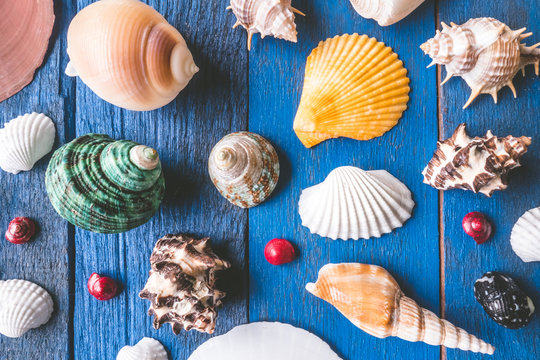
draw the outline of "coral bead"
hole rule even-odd
[[[87,284],[88,290],[92,296],[99,300],[109,300],[116,296],[118,289],[117,283],[111,278],[103,276],[103,277],[96,273],[93,273],[90,277]]]
[[[17,217],[11,221],[5,234],[5,239],[14,244],[23,244],[29,241],[34,234],[35,234],[36,228],[34,221],[26,217]]]
[[[282,239],[273,239],[266,245],[264,253],[266,259],[270,264],[275,265],[280,265],[291,262],[296,258],[296,254],[295,250],[293,246],[289,241]]]
[[[471,212],[466,215],[463,220],[462,225],[465,232],[470,236],[479,244],[486,242],[489,238],[491,234],[492,230],[491,224],[484,214],[477,212]]]

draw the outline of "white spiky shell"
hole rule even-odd
[[[3,170],[17,175],[21,171],[27,171],[31,170],[35,163],[52,150],[55,137],[55,128],[51,119],[44,115],[33,112],[33,113],[20,116],[6,123],[3,129],[0,129],[0,143],[2,147],[0,151],[0,166]]]
[[[302,221],[302,225],[308,227],[312,233],[335,240],[339,238],[344,240],[377,237],[390,232],[394,229],[400,227],[410,218],[415,204],[408,188],[396,178],[384,170],[366,171],[356,167],[345,166],[334,169],[322,183],[303,190],[299,202],[299,211]]]
[[[152,338],[144,337],[135,345],[131,346],[125,346],[121,349],[117,355],[116,360],[168,360],[168,356],[166,351],[163,345],[158,341]]]
[[[341,360],[327,344],[319,338],[305,330],[286,324],[275,322],[257,322],[238,326],[226,334],[211,339],[202,344],[187,360],[206,360],[210,359],[231,360],[245,360],[249,359],[266,360]]]
[[[510,240],[513,251],[525,262],[529,262],[540,261],[540,207],[529,210],[519,218],[514,226],[512,231]]]
[[[233,29],[240,25],[246,29],[248,33],[248,50],[250,50],[252,38],[255,33],[260,33],[262,39],[266,36],[271,36],[293,42],[297,42],[297,35],[294,12],[303,16],[304,14],[291,6],[291,0],[231,0],[230,6],[226,9],[232,10],[237,19]]]
[[[50,318],[53,311],[53,303],[52,299],[46,290],[39,286],[29,281],[14,279],[16,280],[0,280],[0,334],[13,338],[18,338],[25,334],[28,330],[39,327],[47,322]]]
[[[386,26],[391,25],[403,19],[419,6],[425,0],[350,0],[354,8],[362,17],[376,20],[380,26]]]

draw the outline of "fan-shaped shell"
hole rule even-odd
[[[305,330],[286,324],[275,322],[256,322],[248,324],[237,326],[226,334],[212,338],[198,347],[188,360],[206,360],[210,359],[233,360],[255,359],[260,360],[341,360],[327,344],[319,338]]]
[[[137,0],[100,0],[86,7],[75,16],[69,27],[67,37],[68,45],[67,50],[70,60],[66,73],[71,76],[78,75],[84,83],[101,98],[117,106],[131,110],[152,110],[170,103],[188,83],[198,70],[181,34],[173,27],[153,8]]]
[[[345,166],[334,169],[322,183],[303,190],[299,202],[299,211],[303,225],[309,228],[311,232],[324,237],[335,239],[339,238],[344,240],[377,237],[390,232],[394,229],[403,225],[411,216],[414,205],[411,193],[406,186],[390,174],[383,170],[367,171],[351,166]]]
[[[540,261],[540,206],[539,208],[535,208],[528,211],[517,221],[512,230],[510,241],[513,251],[525,262],[529,262]]]
[[[208,165],[209,173],[213,183],[221,194],[234,205],[244,208],[248,208],[258,205],[268,198],[277,184],[279,176],[279,161],[276,151],[268,141],[260,135],[248,132],[238,132],[227,135],[216,144],[211,152]]]
[[[46,173],[46,188],[52,204],[58,213],[71,223],[81,228],[95,232],[106,233],[120,233],[146,223],[156,212],[164,196],[165,185],[158,154],[154,149],[126,140],[115,141],[105,135],[89,134],[78,138],[58,149],[53,155]]]
[[[33,113],[20,116],[5,124],[4,128],[0,130],[0,142],[2,145],[0,152],[0,166],[3,170],[17,175],[21,171],[28,171],[32,169],[35,163],[52,150],[55,137],[55,128],[52,120],[43,114]]]
[[[0,1],[0,33],[2,37],[0,44],[0,102],[10,97],[18,92],[32,81],[36,69],[40,66],[47,51],[49,39],[51,35],[55,18],[53,6],[53,0],[18,0],[16,1]]]
[[[0,281],[0,334],[13,338],[21,337],[29,330],[40,326],[46,323],[50,318],[53,311],[53,303],[52,299],[46,290],[39,286],[29,281],[15,279],[15,280]]]
[[[391,25],[403,19],[425,1],[423,0],[350,0],[354,8],[362,17],[376,20],[380,26],[386,26]]]
[[[309,148],[327,139],[339,137],[347,137],[359,140],[367,140],[380,136],[395,126],[407,107],[409,88],[409,80],[406,75],[407,71],[391,48],[373,38],[363,35],[354,34],[338,36],[320,43],[307,59],[303,92],[293,127],[300,141]]]
[[[168,356],[166,351],[162,344],[158,341],[152,338],[144,337],[136,345],[132,346],[125,346],[121,349],[117,355],[116,360],[168,360]]]

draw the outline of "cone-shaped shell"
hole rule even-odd
[[[198,70],[181,34],[173,27],[153,8],[137,0],[100,0],[86,7],[75,16],[69,27],[67,37],[68,45],[67,50],[70,60],[66,73],[71,76],[76,75],[102,99],[122,108],[141,111],[159,108],[171,102],[188,83]]]
[[[350,0],[355,10],[363,17],[376,20],[380,26],[386,26],[394,24],[407,16],[421,4],[425,0]]]
[[[395,126],[407,107],[409,88],[409,81],[406,70],[396,54],[383,43],[364,35],[353,34],[338,36],[320,43],[307,59],[303,92],[293,127],[300,141],[309,148],[327,139],[339,137],[347,137],[359,140],[367,140],[380,136]]]
[[[50,318],[54,308],[52,299],[46,290],[39,286],[29,281],[15,279],[13,280],[0,281],[0,334],[13,338],[21,337],[29,330],[40,326],[46,323]]]
[[[447,347],[489,354],[493,354],[494,350],[492,346],[456,327],[447,321],[439,318],[433,313],[417,305],[415,301],[405,296],[396,281],[384,268],[372,265],[353,263],[328,264],[320,269],[318,278],[316,283],[308,283],[306,287],[307,291],[333,305],[356,326],[371,335],[380,338],[395,336],[411,342],[421,341],[431,345],[442,345]]]
[[[18,117],[5,124],[4,128],[0,129],[0,144],[2,144],[0,151],[0,167],[5,171],[16,174],[22,171],[28,171],[32,169],[35,163],[51,151],[52,149],[55,137],[55,128],[52,120],[43,114],[34,113],[26,114]]]
[[[228,135],[221,139],[214,147],[211,152],[208,165],[209,173],[213,183],[221,194],[234,205],[244,208],[248,208],[258,205],[268,198],[277,184],[279,176],[279,161],[276,151],[268,141],[260,135],[248,132],[236,132]]]
[[[0,41],[0,102],[14,95],[32,81],[36,69],[40,66],[47,51],[49,39],[51,35],[55,19],[53,0],[18,0],[16,1],[0,1],[0,32],[2,41]]]
[[[117,355],[116,360],[168,360],[168,356],[166,351],[163,345],[158,341],[152,338],[144,337],[136,345],[130,346],[125,346],[121,349]]]
[[[535,208],[528,211],[517,221],[512,230],[510,241],[513,251],[525,262],[531,262],[540,261],[540,206],[539,208]]]
[[[83,229],[101,233],[120,233],[146,223],[156,212],[164,196],[165,185],[158,154],[154,149],[126,140],[115,141],[105,135],[89,134],[78,138],[60,148],[54,153],[46,173],[46,188],[52,204],[59,214],[71,223]]]
[[[303,225],[309,228],[311,232],[324,237],[335,239],[339,238],[344,240],[377,237],[403,225],[411,216],[414,203],[411,193],[406,186],[390,174],[384,170],[372,171],[367,171],[351,166],[345,166],[334,169],[322,183],[303,190],[299,202],[299,211]]]
[[[441,85],[456,75],[462,77],[473,91],[463,108],[467,108],[479,94],[490,94],[497,104],[497,94],[500,89],[506,86],[510,87],[516,98],[516,93],[512,80],[519,70],[524,70],[526,65],[534,64],[537,76],[540,59],[540,49],[536,48],[540,43],[528,47],[520,42],[533,33],[524,34],[525,28],[513,31],[503,23],[495,19],[485,17],[471,19],[462,25],[442,23],[442,31],[437,30],[435,37],[421,45],[421,49],[433,59],[430,66],[434,64],[446,65],[447,76]]]

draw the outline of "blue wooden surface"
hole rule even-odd
[[[137,297],[147,278],[150,253],[156,240],[165,233],[182,232],[211,237],[217,253],[233,262],[233,269],[223,275],[222,286],[229,294],[219,314],[216,335],[248,321],[277,320],[303,327],[324,338],[344,359],[474,359],[482,356],[389,338],[381,341],[355,328],[331,306],[305,292],[305,283],[315,280],[318,269],[328,262],[356,261],[383,265],[396,277],[406,294],[428,309],[488,341],[498,349],[492,359],[538,359],[539,316],[522,330],[506,330],[490,320],[473,298],[472,287],[474,280],[490,269],[512,274],[540,307],[539,264],[523,264],[512,251],[508,242],[512,225],[524,211],[540,205],[540,179],[537,115],[540,84],[528,69],[526,79],[517,78],[518,99],[514,101],[508,88],[502,91],[496,106],[488,95],[480,97],[467,111],[460,110],[470,91],[461,79],[453,79],[438,92],[437,68],[424,69],[430,60],[417,47],[434,34],[437,19],[462,23],[470,17],[493,16],[515,28],[526,26],[535,33],[529,43],[539,42],[538,0],[522,0],[512,3],[471,0],[429,0],[399,24],[384,28],[356,14],[347,0],[295,0],[293,5],[308,15],[298,19],[299,43],[295,44],[256,35],[249,55],[245,47],[246,32],[231,28],[235,21],[224,0],[150,0],[151,4],[183,34],[201,70],[174,102],[156,111],[141,113],[126,111],[103,102],[81,82],[64,76],[67,25],[74,15],[92,0],[56,1],[57,23],[46,62],[30,85],[10,99],[0,103],[0,123],[29,111],[43,111],[53,119],[57,127],[56,147],[87,132],[102,132],[116,138],[128,138],[154,147],[159,151],[166,175],[167,194],[158,214],[147,224],[121,235],[100,235],[73,228],[56,215],[44,192],[44,172],[50,156],[39,162],[33,171],[14,176],[0,171],[0,223],[5,227],[14,216],[26,215],[36,218],[42,229],[34,241],[21,247],[0,240],[0,279],[24,278],[42,285],[54,295],[56,311],[49,324],[16,340],[0,337],[0,359],[114,359],[119,349],[148,335],[159,340],[169,349],[172,359],[182,360],[210,336],[192,332],[174,336],[167,325],[156,332],[147,313],[148,302]],[[366,143],[342,138],[328,141],[306,150],[293,133],[292,124],[301,93],[306,57],[319,41],[337,34],[362,32],[392,46],[408,70],[412,88],[409,108],[397,126],[385,135]],[[367,169],[386,169],[412,189],[416,205],[413,218],[393,233],[368,241],[333,241],[310,234],[300,223],[296,205],[302,189],[322,181],[334,167],[350,164]],[[440,193],[422,183],[421,171],[431,157],[438,137],[447,138],[459,122],[467,122],[472,134],[479,135],[491,128],[498,135],[532,135],[533,143],[522,168],[513,172],[509,189],[489,199],[463,191]],[[265,203],[248,211],[235,208],[219,195],[206,175],[207,157],[213,145],[228,132],[248,129],[267,137],[278,149],[282,172],[276,193]],[[461,231],[461,217],[471,210],[483,210],[495,221],[496,235],[487,243],[479,247]],[[269,265],[262,256],[265,243],[275,237],[287,238],[298,246],[301,258],[280,268]],[[93,271],[112,276],[122,282],[123,292],[110,302],[98,302],[87,293],[86,280]]]

